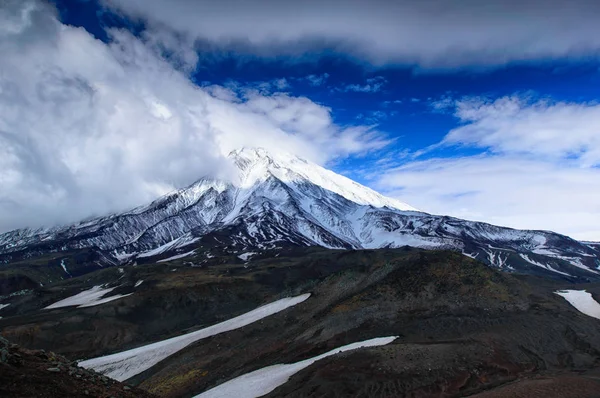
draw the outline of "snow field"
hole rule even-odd
[[[587,315],[595,318],[600,319],[600,304],[594,299],[590,293],[584,290],[564,290],[555,292],[555,293],[566,299],[569,303],[579,311]]]
[[[94,286],[93,288],[79,293],[73,296],[63,299],[44,308],[47,309],[52,309],[73,306],[77,306],[78,308],[95,306],[128,296],[131,294],[121,295],[116,295],[104,298],[101,298],[116,288],[102,288],[102,286]]]
[[[189,345],[199,340],[218,334],[237,329],[301,303],[310,297],[310,292],[296,297],[286,298],[262,306],[242,315],[200,330],[129,350],[101,357],[86,360],[79,362],[79,366],[94,370],[119,381],[124,381],[150,368],[159,362]]]
[[[243,398],[254,398],[263,396],[274,390],[288,381],[290,377],[321,359],[343,352],[366,347],[372,347],[385,345],[391,343],[398,337],[396,336],[376,338],[343,346],[330,351],[315,357],[291,364],[282,364],[266,367],[243,375],[233,379],[205,392],[195,396],[194,398],[224,398],[228,397]]]

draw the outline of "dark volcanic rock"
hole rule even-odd
[[[67,397],[101,397],[130,398],[137,397],[150,398],[154,395],[139,389],[130,387],[79,367],[64,357],[51,352],[27,350],[10,343],[0,336],[0,396],[29,398],[36,397],[44,398]]]
[[[391,345],[349,352],[324,359],[301,371],[269,396],[457,397],[483,393],[510,391],[522,395],[529,391],[547,392],[546,385],[562,394],[548,397],[594,397],[587,393],[597,380],[590,373],[600,367],[600,321],[579,312],[553,291],[566,288],[587,289],[598,299],[600,290],[597,284],[575,285],[565,282],[498,272],[479,262],[450,251],[424,251],[410,248],[351,251],[335,251],[316,248],[293,248],[259,256],[245,264],[234,256],[216,258],[202,267],[185,266],[184,260],[150,265],[103,270],[47,288],[45,294],[10,302],[14,311],[27,305],[28,310],[0,321],[0,331],[14,341],[30,347],[45,348],[78,360],[112,353],[190,332],[231,318],[278,299],[309,292],[313,295],[301,304],[244,327],[196,342],[129,380],[128,384],[164,397],[190,397],[233,378],[270,365],[295,362],[321,354],[340,346],[376,337],[399,336]],[[40,310],[41,306],[111,280],[118,280],[120,292],[134,294],[96,307]],[[61,370],[53,376],[67,376],[71,370],[53,362],[46,353],[39,354],[46,359],[42,371],[55,366]],[[560,382],[572,383],[573,395],[564,395]],[[133,288],[140,279],[144,283]],[[101,375],[94,378],[101,384]]]

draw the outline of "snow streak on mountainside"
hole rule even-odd
[[[410,246],[434,249],[438,248],[456,250],[496,267],[511,271],[532,272],[564,277],[600,277],[600,251],[597,246],[585,244],[555,233],[540,231],[521,231],[420,212],[406,204],[383,195],[312,163],[291,155],[269,153],[261,149],[243,149],[229,154],[237,173],[230,181],[202,178],[190,186],[158,199],[150,204],[124,213],[88,221],[66,227],[37,230],[17,230],[0,236],[0,260],[9,261],[14,258],[29,257],[53,251],[94,247],[120,261],[155,256],[167,257],[191,251],[194,241],[217,236],[222,249],[232,253],[257,252],[285,245],[317,245],[332,248],[374,248]]]

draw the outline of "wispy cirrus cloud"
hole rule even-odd
[[[324,85],[327,81],[329,77],[329,73],[322,73],[324,74],[317,75],[313,74],[306,76],[305,80],[308,81],[308,82],[311,86],[316,87]]]
[[[380,76],[370,78],[366,79],[365,84],[358,84],[354,83],[339,87],[334,88],[334,91],[347,92],[372,93],[380,92],[387,83],[387,81],[384,77]]]
[[[561,160],[576,161],[581,167],[588,167],[600,164],[600,102],[576,102],[554,101],[550,99],[538,99],[514,95],[491,100],[479,97],[462,99],[454,102],[444,101],[443,105],[453,107],[455,114],[463,125],[451,130],[442,141],[441,145],[464,145],[485,148],[496,153],[523,155]]]

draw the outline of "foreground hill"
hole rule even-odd
[[[0,337],[0,396],[4,397],[23,398],[37,397],[41,398],[70,397],[85,398],[89,397],[142,398],[151,398],[155,396],[142,390],[115,381],[93,371],[78,367],[77,364],[60,355],[42,350],[27,350]]]
[[[365,396],[374,397],[418,396],[455,397],[483,393],[496,397],[509,390],[524,396],[595,397],[600,386],[597,372],[600,366],[600,320],[580,312],[554,291],[565,289],[586,289],[598,300],[600,285],[594,283],[583,286],[555,280],[497,272],[475,260],[450,251],[424,251],[411,248],[349,251],[308,248],[291,248],[265,258],[258,257],[246,262],[234,256],[214,257],[201,266],[192,266],[184,257],[161,263],[105,269],[11,298],[0,322],[2,334],[23,346],[53,350],[72,359],[93,359],[139,347],[137,351],[119,355],[137,366],[125,382],[164,397],[216,396],[210,390],[243,375],[277,364],[295,364],[347,345],[392,336],[384,345],[356,349],[324,358],[298,371],[267,396]],[[206,330],[286,297],[301,297],[292,304],[246,325],[211,334]],[[144,356],[158,349],[147,344],[167,345],[165,339],[193,334],[205,336],[177,349],[148,369],[141,367]],[[97,366],[101,359],[81,362],[85,366]],[[92,289],[106,293],[93,298]],[[128,361],[114,365],[124,369]]]

